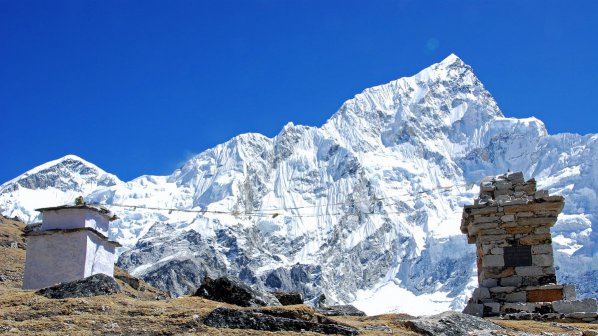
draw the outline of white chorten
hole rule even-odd
[[[114,269],[115,249],[121,245],[114,241],[108,240],[109,222],[117,218],[109,210],[103,207],[82,204],[36,209],[41,212],[43,217],[41,228],[28,234],[26,261],[23,283],[23,289],[36,289],[48,287],[58,283],[78,280],[100,272],[113,277]]]

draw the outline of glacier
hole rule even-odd
[[[427,315],[450,309],[461,310],[476,284],[475,252],[458,229],[463,205],[472,203],[479,190],[475,182],[486,176],[521,170],[527,178],[536,178],[539,187],[564,196],[567,204],[553,231],[558,281],[578,284],[579,297],[596,297],[598,267],[597,246],[598,135],[549,134],[541,121],[533,117],[522,119],[505,117],[495,101],[468,65],[455,55],[450,56],[412,76],[367,89],[348,101],[320,128],[289,123],[272,139],[256,133],[243,134],[194,156],[169,176],[144,176],[125,182],[73,154],[37,167],[0,186],[0,213],[32,223],[41,220],[35,208],[71,203],[80,194],[88,201],[108,205],[120,218],[111,229],[111,238],[123,243],[118,265],[158,287],[182,296],[197,288],[205,275],[231,275],[262,289],[300,291],[309,301],[324,293],[330,303],[351,303],[371,315],[393,312]]]

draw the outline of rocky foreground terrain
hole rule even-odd
[[[173,298],[118,269],[115,274],[116,280],[122,291],[117,294],[78,298],[50,299],[34,292],[20,289],[24,268],[26,241],[24,234],[26,226],[21,222],[0,216],[0,334],[29,335],[89,335],[94,334],[117,335],[168,335],[191,334],[218,335],[294,335],[318,335],[337,332],[342,334],[379,335],[598,335],[598,325],[525,321],[484,320],[452,312],[420,318],[402,314],[391,314],[375,316],[322,316],[309,306],[301,305],[255,308],[251,306],[246,308],[193,296]],[[268,331],[236,328],[285,328],[292,325],[315,331]],[[206,324],[223,326],[211,327]]]

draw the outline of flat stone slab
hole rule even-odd
[[[329,316],[367,316],[364,312],[351,305],[339,305],[337,306],[321,306],[316,308],[316,312],[322,315]]]
[[[325,334],[352,335],[357,335],[358,331],[351,327],[334,324],[326,324],[316,323],[298,319],[294,319],[270,315],[263,313],[248,311],[244,311],[221,307],[214,310],[204,319],[204,324],[208,326],[219,328],[247,329],[267,331],[292,331],[299,332],[303,331],[320,333]]]
[[[485,331],[502,330],[503,328],[491,322],[478,317],[452,311],[448,311],[437,315],[427,316],[403,322],[409,328],[424,335],[449,336],[470,335]]]
[[[587,312],[595,313],[597,310],[597,303],[595,299],[591,298],[590,299],[578,300],[566,300],[556,301],[552,302],[553,309],[559,313],[566,314],[582,312],[584,313]]]

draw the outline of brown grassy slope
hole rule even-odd
[[[215,335],[321,335],[312,333],[269,332],[246,330],[208,328],[200,322],[214,309],[220,307],[241,308],[196,297],[185,297],[174,299],[154,300],[161,292],[142,281],[136,290],[123,281],[117,280],[125,292],[115,295],[73,299],[53,300],[37,295],[32,291],[20,290],[24,270],[25,250],[24,238],[22,234],[23,224],[0,216],[0,246],[3,241],[11,240],[23,243],[19,248],[0,247],[0,275],[5,280],[0,283],[0,334],[43,335],[82,335],[105,334],[148,335],[177,335],[192,334]],[[409,316],[403,315],[389,314],[370,317],[339,317],[334,320],[358,328],[362,335],[389,335],[389,330],[396,335],[417,335],[401,324]],[[543,331],[547,331],[563,335],[581,335],[580,331],[569,331],[565,328],[588,329],[597,327],[588,325],[568,325],[531,322],[500,321],[498,323],[508,328],[502,335],[512,335],[519,334],[515,330],[539,333]],[[313,316],[314,312],[310,307],[299,305],[275,309],[300,310],[302,315]],[[385,330],[367,330],[384,325]],[[123,270],[117,270],[116,274],[128,276]]]

